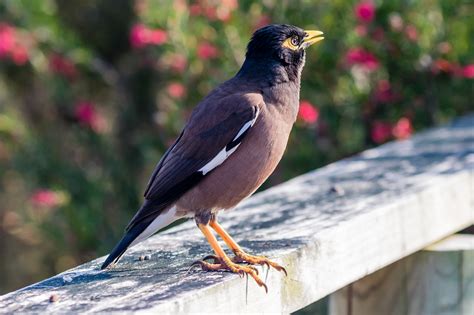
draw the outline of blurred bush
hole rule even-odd
[[[474,67],[473,41],[474,5],[468,0],[368,1],[239,1],[89,0],[3,0],[0,4],[0,250],[1,293],[56,273],[107,252],[121,235],[123,227],[139,205],[148,176],[164,151],[177,136],[194,105],[216,85],[235,74],[243,60],[247,41],[254,30],[269,23],[288,23],[311,29],[316,28],[325,31],[326,41],[309,50],[303,77],[300,114],[283,161],[266,185],[270,185],[389,140],[407,138],[414,132],[472,110]]]

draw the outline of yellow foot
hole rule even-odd
[[[228,259],[220,259],[219,257],[211,255],[213,256],[208,256],[204,258],[204,260],[197,261],[192,264],[192,266],[200,265],[203,271],[211,271],[226,270],[231,272],[236,273],[243,277],[245,275],[250,275],[256,282],[259,286],[264,288],[268,294],[268,289],[265,283],[260,279],[258,275],[258,271],[255,267],[251,266],[244,266],[233,262]],[[203,261],[207,259],[214,259],[214,263],[210,263],[205,261]]]

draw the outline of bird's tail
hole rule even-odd
[[[115,247],[100,268],[105,269],[111,264],[116,264],[128,248],[137,244],[146,239],[158,231],[180,218],[176,213],[176,207],[172,207],[169,209],[159,214],[154,218],[148,217],[144,220],[135,224],[128,229],[123,237]]]
[[[142,223],[135,226],[131,229],[126,232],[126,233],[120,241],[115,247],[109,255],[103,264],[102,263],[101,269],[105,269],[111,264],[117,263],[122,256],[129,247],[139,236],[145,230],[149,223],[147,223],[144,227]]]

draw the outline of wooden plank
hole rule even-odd
[[[423,248],[428,245],[474,223],[474,170],[474,116],[468,116],[449,126],[428,131],[405,141],[391,143],[304,175],[254,196],[234,210],[221,214],[221,222],[242,246],[250,252],[269,256],[288,268],[288,278],[272,270],[268,276],[269,293],[234,274],[224,273],[187,272],[191,262],[210,253],[209,248],[193,222],[188,222],[156,236],[130,250],[115,270],[99,271],[103,257],[26,288],[0,297],[0,312],[71,313],[84,312],[155,312],[159,313],[228,312],[286,313],[295,311],[351,283]],[[138,256],[151,254],[151,260],[137,261]],[[50,304],[49,298],[54,292],[59,300]]]
[[[466,235],[458,234],[441,241],[430,247],[380,270],[338,291],[330,297],[330,315],[364,315],[379,314],[434,315],[438,314],[469,315],[474,314],[474,235]]]

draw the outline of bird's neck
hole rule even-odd
[[[283,83],[296,83],[299,87],[301,70],[295,67],[286,67],[276,61],[272,61],[261,59],[251,59],[247,58],[244,62],[241,68],[235,77],[238,79],[248,82],[257,82],[262,85],[271,86]]]

